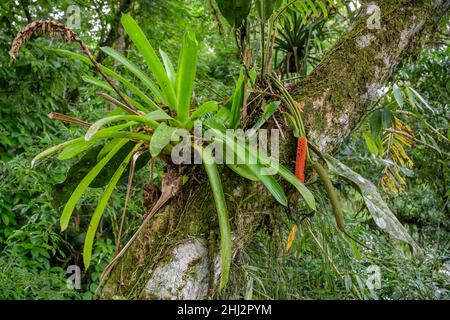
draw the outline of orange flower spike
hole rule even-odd
[[[306,163],[307,147],[307,140],[305,136],[302,136],[298,138],[297,143],[296,164],[295,173],[297,178],[303,183],[304,183],[305,179],[305,167]]]

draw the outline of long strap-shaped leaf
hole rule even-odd
[[[103,47],[100,49],[107,54],[115,59],[126,67],[130,71],[138,77],[142,82],[150,91],[158,101],[162,101],[163,97],[162,93],[159,90],[146,74],[137,66],[121,54],[113,49],[108,47]]]
[[[108,184],[101,197],[92,217],[88,227],[84,244],[83,255],[83,260],[86,270],[89,266],[90,262],[92,253],[92,249],[96,231],[103,213],[110,198],[118,182],[131,159],[134,154],[140,147],[143,143],[138,143],[127,156],[116,171]]]
[[[221,251],[221,275],[219,288],[222,289],[227,283],[229,278],[229,274],[232,256],[232,246],[231,231],[225,198],[216,163],[214,163],[214,159],[208,152],[204,152],[204,148],[198,147],[197,148],[202,157],[202,162],[208,177],[212,189],[218,217],[220,233]]]
[[[231,118],[230,123],[230,127],[231,129],[235,129],[239,126],[240,122],[240,118],[241,110],[243,106],[244,98],[244,85],[245,87],[243,73],[241,70],[236,86],[235,90],[232,97]]]
[[[113,94],[115,94],[115,92],[107,82],[98,79],[93,77],[84,75],[85,76],[82,76],[83,81],[92,84],[109,92]],[[147,108],[146,108],[140,103],[126,94],[123,94],[127,99],[135,105],[137,109],[145,113],[149,112]],[[156,104],[151,108],[154,110],[160,108],[156,106]],[[135,88],[138,90],[140,89]],[[131,83],[130,84],[132,87]]]
[[[230,150],[236,155],[238,165],[234,165],[234,158],[232,163],[227,165],[234,171],[247,179],[259,181],[263,184],[277,201],[284,206],[287,206],[287,198],[281,185],[276,180],[273,175],[264,174],[264,168],[258,161],[256,153],[250,153],[245,144],[235,141],[234,137],[226,136],[226,137],[219,134],[216,138],[216,142],[222,141],[227,146],[227,151]]]
[[[85,141],[85,140],[69,146],[64,149],[59,155],[57,159],[60,160],[68,160],[89,149],[97,142],[93,141]]]
[[[119,81],[125,86],[132,92],[141,98],[143,102],[145,102],[150,108],[154,110],[160,107],[147,96],[147,95],[125,78],[108,68],[102,65],[99,65],[102,70],[109,76]],[[69,51],[69,50],[58,49],[54,51],[76,58],[84,62],[89,65],[93,65],[93,63],[86,57],[80,54]],[[105,83],[107,87],[111,89],[110,91],[115,92],[107,83],[99,80],[97,80],[97,83],[93,83],[97,85],[100,83]],[[162,101],[162,96],[155,96],[155,99],[161,99],[158,101]],[[143,112],[148,112],[147,108],[144,108]]]
[[[107,117],[101,119],[96,122],[90,127],[86,133],[85,138],[88,142],[97,132],[101,127],[108,123],[115,121],[130,121],[143,123],[150,126],[151,128],[156,129],[160,124],[151,118],[151,114],[148,116],[122,115]]]
[[[175,110],[176,107],[176,98],[174,89],[170,80],[166,73],[163,65],[157,56],[155,51],[146,37],[144,33],[133,18],[127,14],[123,14],[121,20],[121,22],[126,32],[137,48],[142,55],[152,73],[157,81],[167,100],[166,102],[168,106]]]
[[[84,139],[82,138],[78,138],[70,140],[69,140],[59,144],[53,146],[41,152],[37,155],[35,156],[31,162],[31,167],[34,167],[37,161],[46,157],[54,153],[64,149],[70,146],[84,141]]]
[[[62,214],[60,218],[61,231],[63,231],[67,228],[69,221],[74,209],[76,204],[86,190],[89,186],[92,181],[93,181],[103,168],[112,158],[129,140],[128,139],[124,139],[114,147],[107,155],[96,164],[82,180],[78,185],[72,194],[65,206]]]
[[[250,153],[243,143],[237,143],[233,146],[238,162],[238,163],[242,163],[244,167],[250,171],[258,180],[264,184],[264,185],[277,201],[284,206],[287,206],[287,198],[282,187],[276,180],[273,175],[265,175],[263,166],[260,165],[257,160],[256,153]],[[231,144],[228,144],[228,147],[231,147]]]
[[[146,141],[150,142],[150,136],[144,134],[128,132],[122,132],[118,131],[136,123],[130,122],[125,124],[121,125],[114,126],[104,129],[98,131],[91,139],[91,141],[112,138],[124,138],[140,140]],[[73,139],[51,147],[43,151],[33,158],[31,165],[33,168],[37,161],[47,157],[52,154],[75,144],[81,143],[86,141],[84,137]]]
[[[259,181],[259,180],[245,165],[227,164],[229,163],[225,164],[233,171],[239,175],[249,180],[254,181]]]
[[[159,50],[160,54],[162,60],[167,74],[174,88],[176,87],[176,72],[169,55],[160,48]]]
[[[296,188],[300,193],[309,207],[314,210],[316,209],[314,196],[312,194],[307,188],[307,187],[300,182],[290,171],[272,158],[265,155],[257,150],[255,150],[246,143],[245,147],[249,153],[254,155],[258,154],[258,163],[263,164],[268,167],[273,171],[278,173],[282,177]],[[232,150],[236,150],[242,154],[242,144],[236,143],[235,140],[235,136],[229,134],[225,135],[220,130],[214,129],[210,129],[214,131],[214,136],[218,138],[226,143],[228,148],[232,148]],[[249,163],[245,163],[246,165]],[[269,191],[273,191],[269,189]],[[238,154],[235,155],[239,156]]]
[[[177,117],[179,121],[183,123],[188,119],[189,115],[190,102],[192,95],[193,87],[196,74],[197,52],[197,42],[194,35],[189,32],[185,32],[183,39],[183,44],[179,60],[178,70],[176,76],[177,113]]]

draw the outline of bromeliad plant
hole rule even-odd
[[[22,29],[13,44],[10,52],[11,58],[15,58],[23,41],[34,33],[41,32],[53,35],[58,32],[66,41],[79,43],[87,57],[70,51],[58,50],[62,53],[79,59],[94,66],[104,80],[86,76],[84,80],[108,92],[100,95],[119,108],[92,124],[60,114],[52,114],[53,118],[81,125],[88,128],[84,136],[58,144],[42,152],[33,159],[32,164],[59,151],[58,160],[69,159],[88,151],[92,151],[99,144],[103,146],[97,155],[97,160],[77,186],[66,203],[60,219],[61,231],[67,228],[77,203],[103,170],[109,167],[114,169],[95,209],[88,228],[84,244],[83,257],[85,267],[89,267],[96,231],[108,202],[116,186],[130,163],[132,168],[137,155],[148,152],[153,159],[170,153],[173,147],[172,136],[179,128],[192,132],[195,120],[214,133],[215,142],[232,150],[239,164],[224,163],[242,177],[263,183],[279,203],[286,206],[287,200],[284,190],[273,175],[265,175],[263,170],[269,168],[291,184],[298,190],[309,207],[315,211],[315,201],[313,195],[293,174],[274,159],[254,149],[250,144],[225,130],[229,128],[234,129],[240,127],[240,114],[247,94],[245,88],[247,80],[241,74],[234,93],[228,105],[220,108],[217,102],[211,101],[197,107],[191,105],[196,69],[198,45],[194,35],[190,32],[185,33],[177,70],[166,53],[160,50],[160,58],[141,29],[132,17],[126,14],[120,19],[124,29],[142,56],[150,72],[150,75],[112,48],[101,48],[104,52],[120,63],[140,81],[139,86],[110,69],[97,63],[84,43],[65,25],[50,21],[34,22]],[[232,239],[227,207],[217,164],[208,148],[190,142],[199,154],[209,181],[217,210],[221,241],[221,269],[220,288],[224,287],[228,281],[232,254]],[[253,128],[258,129],[276,109],[278,103],[274,102],[267,106],[262,118]],[[111,78],[115,80],[127,89],[127,94],[123,93]]]

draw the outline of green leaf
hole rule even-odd
[[[310,0],[306,0],[306,1],[309,5],[313,13],[316,17],[319,17],[319,14],[317,9],[314,3]]]
[[[70,140],[51,147],[47,149],[35,156],[31,162],[31,168],[32,166],[33,168],[37,161],[46,157],[67,147],[71,145],[79,143],[83,141],[85,139],[81,138],[77,138],[77,139]]]
[[[231,111],[230,128],[232,129],[236,129],[240,124],[240,116],[241,110],[243,106],[244,96],[244,78],[243,73],[241,70],[236,86],[235,90],[232,97],[232,104]]]
[[[295,7],[301,12],[302,22],[302,23],[306,25],[308,22],[308,18],[311,11],[311,9],[307,6],[306,1],[300,1],[300,3]]]
[[[228,282],[232,256],[232,243],[230,223],[229,221],[226,203],[221,181],[218,171],[217,166],[214,162],[214,158],[200,147],[198,147],[198,150],[201,155],[203,160],[202,162],[208,177],[210,185],[212,190],[218,216],[220,234],[221,250],[221,272],[219,289],[222,290]]]
[[[393,94],[396,101],[398,105],[402,108],[404,107],[404,100],[403,95],[399,87],[395,84],[393,86]]]
[[[255,5],[258,16],[263,22],[265,22],[269,19],[273,12],[276,1],[277,0],[255,0]]]
[[[415,98],[412,92],[409,88],[410,87],[405,87],[405,91],[406,93],[410,104],[414,109],[419,108],[421,110],[423,110],[421,106],[419,105],[415,99]]]
[[[127,14],[122,14],[121,22],[126,32],[139,51],[141,53],[149,68],[153,74],[165,96],[167,105],[172,109],[176,109],[177,101],[174,89],[170,80],[164,68],[155,51],[146,37],[144,33],[133,18]]]
[[[83,81],[90,83],[111,93],[115,95],[117,95],[115,91],[106,81],[102,81],[90,76],[82,76]],[[134,106],[141,111],[145,113],[149,112],[144,106],[137,101],[126,94],[122,93],[132,104]],[[159,107],[155,105],[152,109],[159,109]]]
[[[90,139],[92,140],[110,138],[123,138],[128,137],[131,139],[141,139],[145,141],[150,141],[149,137],[145,135],[126,132],[118,132],[115,130],[120,130],[134,124],[132,121],[128,123],[123,125],[115,126],[105,129],[99,131]],[[32,168],[37,161],[42,159],[54,153],[64,149],[72,145],[85,141],[85,140],[82,136],[81,138],[73,139],[51,147],[47,149],[35,156],[31,163]]]
[[[123,65],[130,71],[139,79],[140,79],[145,86],[150,90],[157,101],[163,101],[163,95],[156,86],[150,79],[143,71],[139,69],[139,67],[130,61],[125,57],[121,54],[113,49],[108,47],[103,47],[100,49],[107,54],[112,57]]]
[[[250,12],[252,1],[250,0],[215,0],[222,15],[228,22],[232,27],[241,27],[245,22]]]
[[[1,217],[5,226],[8,226],[10,222],[10,220],[9,216],[3,213],[2,212]]]
[[[108,76],[118,80],[120,82],[128,89],[134,94],[135,94],[153,110],[159,109],[159,106],[137,87],[125,78],[121,76],[115,72],[104,66],[100,65],[101,68]],[[91,61],[86,57],[82,55],[66,50],[58,49],[57,52],[73,57],[82,61],[89,65],[93,65]],[[109,91],[115,93],[115,92],[107,83],[97,80],[93,82],[88,81]],[[131,99],[126,95],[125,95],[133,104],[137,108],[145,113],[147,113],[149,110]],[[154,97],[158,102],[163,100],[162,95],[161,97]],[[87,79],[96,79],[91,77],[84,77]]]
[[[85,135],[85,140],[88,141],[92,139],[92,138],[102,126],[103,126],[114,121],[130,121],[143,123],[149,126],[155,130],[159,125],[155,120],[151,119],[152,112],[146,116],[128,115],[120,115],[102,118],[93,124],[89,128]]]
[[[73,191],[94,165],[110,152],[115,145],[123,139],[114,139],[115,143],[107,150],[105,154],[101,155],[101,152],[104,151],[105,147],[101,145],[95,146],[90,149],[74,164],[70,168],[64,181],[53,186],[52,197],[52,204],[57,211],[62,211]],[[128,154],[135,147],[136,143],[135,141],[128,141],[114,156],[89,185],[90,188],[101,188],[105,187]],[[150,152],[146,152],[139,157],[135,164],[135,173],[146,165],[150,159]],[[109,146],[111,143],[107,143]]]
[[[278,109],[280,105],[280,101],[273,101],[268,104],[265,107],[263,114],[260,118],[252,128],[252,129],[257,130],[259,130],[266,122]]]
[[[300,130],[297,124],[297,122],[295,118],[289,113],[285,112],[282,112],[283,114],[287,116],[292,126],[293,132],[294,137],[298,138],[300,135]]]
[[[435,111],[421,95],[414,89],[413,88],[409,88],[412,92],[413,93],[417,96],[424,106],[430,110],[430,112],[434,114],[435,112]]]
[[[378,148],[376,144],[372,138],[372,136],[370,132],[367,131],[363,133],[363,136],[364,138],[368,149],[372,154],[377,155],[378,153]]]
[[[328,11],[326,6],[321,0],[317,0],[315,1],[321,9],[325,19],[328,17]]]
[[[210,117],[212,118],[207,118],[203,123],[210,128],[213,128],[218,130],[222,132],[224,132],[228,129],[227,128],[224,123],[220,121],[215,117]]]
[[[178,128],[171,127],[164,124],[161,124],[154,132],[151,139],[150,148],[150,152],[152,156],[153,157],[154,157],[158,156],[163,149],[171,142],[171,138],[173,134],[177,129]]]
[[[103,193],[95,210],[88,227],[85,239],[83,253],[83,260],[86,270],[89,266],[91,258],[93,244],[98,225],[109,200],[116,186],[132,157],[140,147],[142,143],[138,143],[123,161],[119,167],[114,174]]]
[[[243,154],[247,154],[247,159],[256,158],[258,161],[257,167],[250,167],[249,163],[245,163],[253,173],[259,178],[260,178],[257,174],[261,175],[262,163],[265,169],[270,168],[271,172],[277,173],[296,188],[300,193],[309,207],[314,210],[316,210],[314,197],[310,191],[299,181],[297,177],[277,161],[256,150],[252,149],[250,146],[235,142],[236,137],[228,134],[226,135],[216,129],[212,129],[215,137],[220,140],[226,143],[227,147],[234,151],[237,157],[242,157]],[[282,204],[284,203],[283,195],[279,191],[279,190],[273,181],[266,180],[262,183],[267,183],[271,189],[269,189],[277,200]],[[244,152],[243,148],[248,149]]]
[[[384,128],[388,128],[392,126],[392,114],[389,108],[385,106],[382,110],[381,113],[382,127]]]
[[[176,87],[176,72],[171,60],[167,53],[165,53],[160,47],[159,51],[167,74],[174,88]]]
[[[112,140],[105,144],[99,152],[97,156],[97,161],[99,161],[111,151],[114,146],[118,144],[121,140],[122,139],[112,139]]]
[[[257,152],[250,152],[248,147],[247,149],[243,143],[237,142],[234,146],[230,143],[226,144],[229,148],[233,148],[237,158],[237,163],[245,163],[245,167],[263,184],[277,201],[284,206],[287,206],[287,199],[283,189],[279,183],[275,179],[272,175],[264,174],[264,167],[259,164],[257,160],[258,155]]]
[[[280,164],[276,165],[275,166],[273,162],[271,162],[271,166],[275,169],[276,169],[278,165],[278,174],[296,188],[303,197],[306,203],[311,209],[315,211],[316,210],[315,199],[313,195],[307,188],[304,184],[301,183],[299,179],[286,168],[282,165]]]
[[[254,181],[259,181],[259,180],[245,165],[227,164],[229,163],[225,164],[233,171],[237,174],[249,180]]]
[[[372,115],[370,121],[370,125],[372,137],[374,140],[379,137],[381,136],[382,130],[382,115],[380,110],[376,110]]]
[[[156,110],[144,115],[144,117],[148,117],[146,118],[156,121],[173,120],[177,121],[174,119],[163,110],[161,109],[158,110]]]
[[[258,164],[246,164],[246,167],[256,176],[258,180],[262,182],[267,189],[278,202],[283,206],[287,206],[287,198],[283,189],[274,177],[275,176],[263,174],[264,167]]]
[[[230,110],[224,107],[221,108],[220,107],[216,114],[212,117],[205,120],[210,120],[210,119],[219,123],[224,127],[229,127],[231,116]]]
[[[430,134],[426,133],[424,135],[428,138],[432,145],[434,146],[435,150],[442,154],[442,151],[434,138]],[[421,140],[426,140],[424,139],[423,139]]]
[[[196,74],[197,54],[197,42],[194,35],[189,32],[186,32],[183,37],[183,45],[181,50],[176,78],[176,94],[178,99],[177,102],[177,118],[182,124],[188,119],[189,115],[190,103],[192,96],[194,82]]]
[[[91,183],[103,168],[120,149],[122,147],[127,143],[128,139],[123,139],[120,143],[115,146],[106,156],[95,165],[83,179],[76,188],[69,199],[66,205],[60,218],[61,231],[63,231],[67,228],[69,221],[74,209],[76,204]]]
[[[203,104],[192,113],[189,120],[192,121],[201,117],[209,113],[217,110],[218,108],[218,106],[217,102],[213,101],[209,101]]]
[[[95,143],[95,140],[94,142],[90,141],[89,142],[85,141],[80,141],[79,143],[73,144],[67,147],[59,154],[58,159],[59,160],[66,160],[70,159],[87,150],[92,147]]]

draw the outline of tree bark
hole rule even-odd
[[[428,26],[432,25],[449,7],[449,1],[409,1],[386,0],[370,2],[379,6],[381,16],[380,29],[368,29],[367,6],[363,6],[353,26],[336,44],[310,76],[293,88],[291,92],[303,107],[303,118],[309,138],[315,142],[322,151],[333,152],[352,131],[393,71],[400,61],[420,48],[418,44]],[[207,181],[199,168],[192,167],[193,178],[149,223],[145,231],[116,266],[99,298],[108,299],[115,295],[141,299],[204,299],[214,297],[229,297],[232,291],[218,294],[216,290],[220,267],[220,259],[218,243],[216,212]],[[261,184],[240,179],[225,167],[221,174],[231,217],[234,254],[243,248],[251,239],[265,217],[280,214],[286,209],[276,203]],[[280,144],[281,162],[292,169],[294,142],[291,137]],[[145,206],[149,210],[155,201],[153,191],[145,190]],[[288,132],[287,137],[293,136]]]

